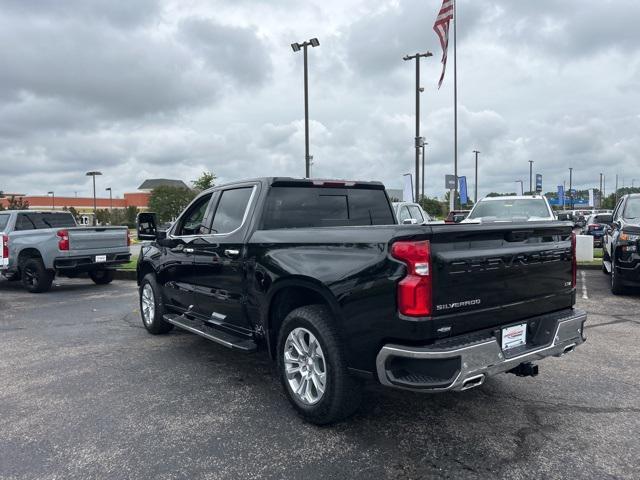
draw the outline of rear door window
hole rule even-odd
[[[413,206],[409,206],[409,207],[411,214],[411,218],[417,219],[418,223],[423,223],[424,219],[419,207],[415,205],[411,205]]]
[[[248,206],[254,187],[243,187],[222,191],[214,216],[212,228],[212,233],[217,234],[228,234],[240,228],[245,218],[247,212]]]
[[[10,216],[10,215],[5,214],[1,214],[0,217],[0,231],[4,231],[6,228],[7,227]]]

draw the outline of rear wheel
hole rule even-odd
[[[277,349],[278,369],[283,387],[292,405],[305,420],[319,425],[333,423],[346,418],[355,412],[361,401],[361,384],[348,373],[344,348],[327,307],[319,305],[299,307],[287,315],[280,330]]]
[[[114,278],[114,270],[102,269],[100,270],[94,270],[89,272],[89,275],[93,282],[99,285],[103,285],[111,283]]]
[[[140,299],[140,310],[143,324],[148,331],[153,334],[163,334],[168,332],[173,329],[173,325],[163,320],[164,310],[160,289],[153,274],[147,274],[143,279],[140,285],[139,293]]]
[[[50,290],[54,275],[51,271],[47,270],[40,258],[32,258],[25,261],[21,268],[21,277],[23,286],[31,293],[41,293]]]

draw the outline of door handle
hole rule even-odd
[[[239,256],[240,253],[239,250],[235,249],[225,249],[224,252],[227,257],[235,258]]]
[[[190,247],[187,247],[182,250],[185,253],[193,253],[194,251],[194,249]]]

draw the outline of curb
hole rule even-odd
[[[577,267],[581,270],[600,270],[602,269],[602,265],[601,264],[597,265],[582,265],[578,264]]]
[[[114,279],[121,280],[125,280],[136,281],[137,279],[137,274],[136,270],[115,270],[114,275]]]

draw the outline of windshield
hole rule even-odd
[[[640,218],[640,197],[633,197],[628,199],[624,214],[624,219],[636,219]]]
[[[0,214],[0,232],[4,231],[6,228],[8,223],[9,217],[10,216],[6,214],[2,214],[1,216]]]
[[[541,218],[548,219],[551,217],[544,199],[505,199],[499,200],[481,201],[468,216],[469,219],[474,219],[491,218],[499,220],[526,219],[536,219]]]

